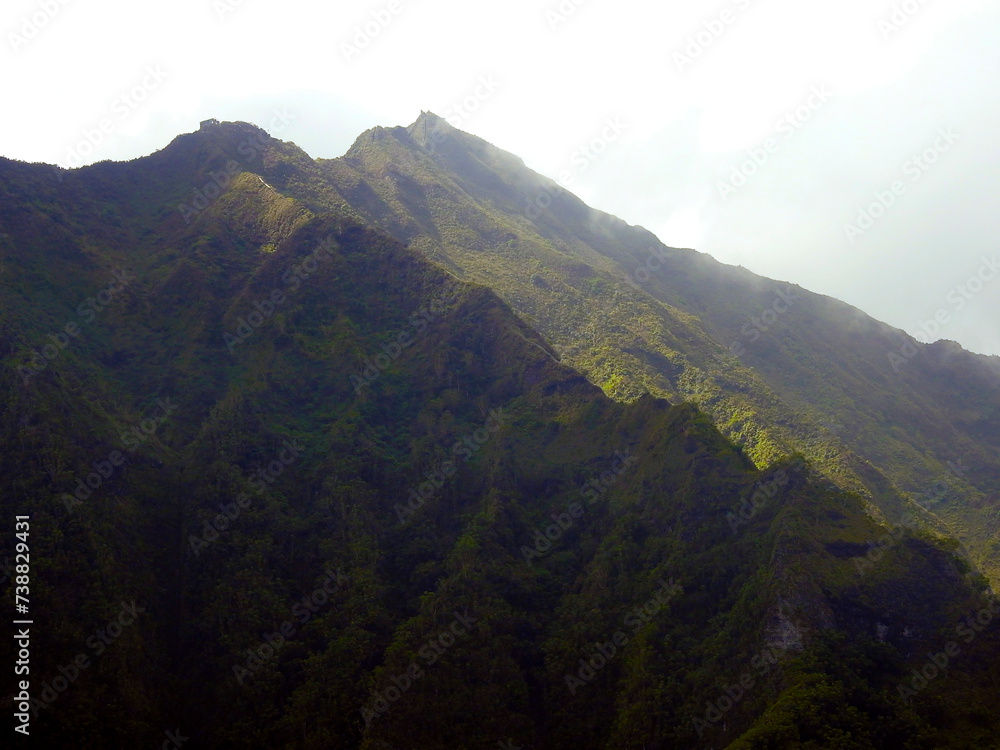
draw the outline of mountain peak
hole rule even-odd
[[[266,130],[254,124],[241,121],[222,121],[212,118],[200,122],[198,129],[177,136],[164,150],[174,158],[181,152],[199,153],[199,149],[214,148],[234,159],[240,160],[253,147],[254,153],[262,152],[266,146],[270,146],[278,142]]]
[[[447,127],[450,129],[454,129],[451,125],[447,123],[447,119],[443,118],[431,111],[424,111],[422,110],[418,118],[407,130],[423,127]]]
[[[421,111],[420,115],[414,123],[409,126],[407,130],[413,139],[421,145],[432,150],[446,138],[460,132],[445,119],[429,111]]]

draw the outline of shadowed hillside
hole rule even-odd
[[[531,249],[563,272],[534,267],[553,295],[591,315],[605,297],[623,308],[589,345],[538,334],[529,314],[509,300],[526,263],[522,226],[510,217],[509,285],[476,283],[496,262],[471,210],[443,220],[450,182],[435,188],[385,160],[412,205],[397,221],[427,224],[403,245],[381,183],[360,175],[361,144],[398,139],[422,164],[445,158],[443,142],[432,157],[405,130],[375,131],[341,162],[319,163],[249,125],[224,123],[184,137],[149,158],[57,174],[52,168],[0,160],[0,435],[0,506],[6,516],[31,515],[34,735],[51,746],[127,748],[156,743],[176,727],[196,747],[286,748],[705,747],[995,748],[1000,668],[996,619],[971,621],[996,601],[957,543],[929,528],[887,528],[872,517],[865,491],[899,511],[911,506],[865,462],[838,487],[795,446],[796,423],[760,423],[758,439],[741,448],[718,429],[719,410],[773,398],[773,414],[792,413],[754,370],[742,368],[691,314],[615,281],[615,262],[597,251]],[[434,233],[469,232],[464,252],[484,262],[475,274],[429,242]],[[919,686],[911,675],[944,653],[950,665]],[[642,304],[642,332],[671,349],[653,349],[624,325],[634,314]],[[621,378],[613,387],[595,373],[602,362]],[[15,541],[9,524],[0,555],[12,559]],[[687,397],[695,392],[714,409],[709,416]],[[508,183],[479,175],[501,197]],[[592,357],[588,379],[570,365]],[[720,362],[718,373],[697,370],[696,361]],[[0,651],[13,662],[11,638]]]

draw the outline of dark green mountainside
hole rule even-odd
[[[927,346],[839,301],[719,263],[700,252],[665,247],[652,233],[590,208],[555,183],[528,170],[520,160],[428,113],[408,128],[378,129],[365,133],[342,159],[319,162],[333,186],[359,213],[462,277],[490,286],[559,351],[565,361],[584,372],[609,395],[628,402],[644,392],[698,404],[761,467],[788,451],[799,450],[835,483],[872,501],[875,513],[895,523],[912,516],[960,539],[995,583],[1000,574],[1000,358],[972,354],[947,341]]]
[[[31,737],[43,747],[134,748],[180,734],[198,748],[872,748],[1000,748],[1000,636],[987,581],[967,564],[958,544],[929,528],[887,528],[872,517],[868,496],[904,512],[908,501],[870,465],[852,493],[806,462],[779,439],[795,425],[759,423],[756,441],[739,448],[677,388],[669,400],[641,394],[619,351],[721,404],[782,403],[753,370],[740,370],[691,314],[610,282],[615,268],[592,253],[595,271],[538,269],[564,309],[606,296],[623,308],[586,350],[620,375],[609,397],[576,370],[503,299],[514,292],[454,278],[475,275],[447,256],[428,262],[435,246],[399,243],[387,205],[351,160],[318,163],[251,126],[225,123],[185,136],[148,158],[66,172],[0,159],[0,509],[7,522],[0,551],[6,600],[16,591],[14,515],[30,515]],[[411,200],[410,213],[440,235],[450,183],[426,187],[387,160],[382,165]],[[469,211],[446,223],[489,268],[500,267]],[[672,347],[660,360],[629,327],[633,299],[646,306],[641,330]],[[716,357],[745,391],[723,392],[721,373],[696,372],[695,357]],[[405,130],[375,132],[371,141],[406,138],[418,161],[428,160]],[[0,660],[15,663],[14,639],[5,637]],[[512,254],[505,272],[518,279],[525,261]],[[509,218],[514,249],[523,228]],[[9,707],[17,687],[3,682]]]

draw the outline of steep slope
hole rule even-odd
[[[948,672],[907,701],[897,688],[955,635],[956,624],[987,606],[985,585],[945,538],[899,529],[888,540],[857,495],[841,492],[793,456],[758,467],[693,406],[649,397],[617,403],[556,357],[552,348],[487,287],[460,281],[337,205],[296,148],[269,141],[242,167],[236,160],[255,129],[226,123],[129,164],[101,164],[57,178],[48,168],[0,160],[1,310],[0,511],[31,516],[32,576],[34,737],[51,745],[110,748],[159,743],[174,727],[195,746],[260,748],[495,747],[502,741],[526,747],[743,747],[989,748],[997,728],[997,620],[978,628]],[[327,207],[293,197],[312,183]],[[0,658],[13,660],[12,639],[5,639]]]
[[[646,391],[669,398],[694,401],[761,466],[788,450],[800,450],[840,487],[865,495],[893,522],[916,517],[959,537],[994,581],[1000,580],[1000,420],[1000,359],[971,354],[946,341],[926,346],[838,301],[724,265],[700,253],[666,247],[649,232],[592,209],[553,182],[526,169],[521,161],[425,112],[410,128],[376,129],[361,136],[344,158],[320,163],[324,174],[359,213],[461,276],[490,286],[552,343],[562,356],[615,398],[629,400]]]

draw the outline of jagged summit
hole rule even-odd
[[[419,126],[426,125],[434,126],[443,123],[447,124],[446,120],[430,110],[421,110],[419,117],[408,128],[410,131]]]
[[[361,133],[344,156],[349,159],[358,156],[370,147],[389,143],[393,140],[403,143],[406,149],[412,149],[414,144],[428,152],[436,152],[445,142],[454,142],[455,136],[463,136],[468,139],[479,140],[474,137],[456,128],[445,119],[430,111],[421,111],[419,117],[410,125],[406,127],[399,126],[393,127],[375,126]]]
[[[416,142],[425,148],[433,150],[447,138],[461,132],[445,119],[430,111],[421,111],[420,117],[406,129]]]
[[[271,138],[267,130],[253,123],[240,120],[234,121],[221,121],[215,118],[210,118],[200,122],[198,129],[189,134],[200,134],[212,136],[230,136],[236,134],[245,135],[250,133],[264,137]]]

